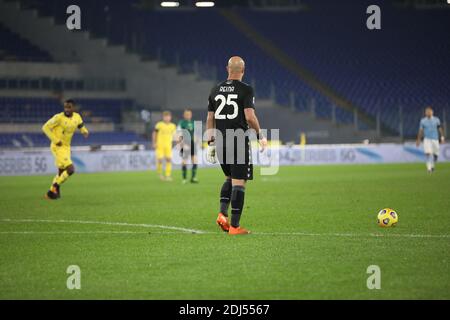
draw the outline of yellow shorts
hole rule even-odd
[[[70,147],[64,146],[59,147],[54,145],[51,146],[51,151],[55,159],[55,165],[56,165],[58,169],[64,169],[71,165],[72,165],[71,154]]]
[[[157,159],[168,158],[172,158],[172,144],[170,144],[166,145],[158,146],[156,149],[156,157]]]

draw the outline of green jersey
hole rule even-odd
[[[190,120],[186,120],[182,119],[178,124],[178,126],[180,130],[184,130],[188,132],[190,136],[188,136],[185,132],[183,135],[184,142],[187,143],[194,140],[194,121]]]

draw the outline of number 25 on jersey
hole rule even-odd
[[[224,95],[220,94],[214,98],[215,101],[219,101],[220,99],[220,103],[215,113],[215,119],[222,119],[220,120],[229,119],[235,119],[238,115],[238,105],[236,101],[234,101],[238,98],[238,94],[230,94],[225,97]],[[223,114],[221,113],[225,105],[234,107],[233,108],[233,113],[231,114]]]

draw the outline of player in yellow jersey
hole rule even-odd
[[[157,172],[159,175],[161,180],[170,181],[172,180],[171,176],[172,162],[171,164],[172,156],[172,143],[174,139],[174,135],[176,131],[176,125],[171,122],[172,117],[170,111],[163,111],[163,120],[158,122],[155,126],[152,137],[154,149],[155,149],[157,164]],[[163,176],[162,172],[162,165],[165,158],[165,172]]]
[[[78,113],[74,112],[75,104],[74,100],[66,100],[64,103],[64,112],[54,115],[51,119],[46,122],[42,128],[43,131],[51,141],[50,149],[55,159],[55,163],[58,169],[58,173],[53,180],[49,190],[46,195],[46,198],[54,200],[60,198],[60,186],[76,171],[71,160],[71,153],[70,148],[73,135],[78,128],[85,138],[87,138],[89,133],[85,126],[81,117]]]

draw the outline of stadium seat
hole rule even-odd
[[[450,73],[450,65],[447,54],[450,50],[450,42],[446,41],[450,18],[450,10],[415,10],[409,7],[394,6],[390,1],[382,0],[377,2],[383,9],[383,26],[381,30],[369,31],[365,25],[367,1],[322,1],[304,0],[308,10],[300,11],[272,11],[245,9],[234,9],[240,16],[266,38],[308,70],[319,80],[362,111],[375,119],[378,113],[384,126],[397,134],[402,128],[405,138],[416,135],[418,121],[425,105],[433,105],[438,116],[442,116],[444,108],[450,118],[450,97],[447,78]],[[84,8],[84,24],[94,36],[106,37],[110,43],[126,45],[131,50],[143,56],[157,58],[167,64],[176,65],[182,73],[196,71],[203,78],[216,79],[223,75],[225,61],[229,56],[237,54],[243,56],[247,64],[246,80],[255,86],[256,96],[260,98],[274,97],[277,103],[284,105],[291,104],[291,95],[295,98],[294,107],[301,111],[309,110],[314,100],[316,115],[320,118],[332,118],[331,103],[327,97],[313,88],[255,45],[248,37],[234,27],[216,10],[147,10],[140,8],[138,0],[122,2],[79,0],[79,5]],[[60,14],[72,2],[68,0],[51,0],[38,2],[30,0],[22,0],[23,4],[38,9],[41,14],[55,17],[57,22],[64,23]],[[353,119],[352,111],[336,108],[335,118],[338,123],[351,123]],[[223,36],[224,29],[233,36]],[[295,30],[296,39],[292,39],[292,30]]]
[[[0,123],[26,123],[45,122],[53,115],[62,111],[61,102],[55,98],[33,98],[11,97],[0,97]],[[94,120],[97,122],[101,121],[106,122],[120,123],[122,110],[133,106],[134,102],[130,99],[96,99],[91,98],[87,99],[77,99],[78,110],[83,117],[85,122],[90,122]]]
[[[50,54],[35,46],[30,43],[26,40],[17,35],[0,23],[0,38],[2,44],[0,50],[0,61],[22,61],[45,62],[49,62],[53,60]]]
[[[88,139],[84,139],[81,134],[75,134],[72,141],[72,146],[84,146],[128,144],[135,143],[144,144],[149,142],[144,137],[132,132],[91,132]],[[0,133],[0,148],[13,148],[36,147],[47,147],[50,143],[47,137],[42,133]]]

